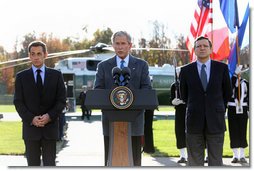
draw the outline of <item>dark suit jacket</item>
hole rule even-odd
[[[66,102],[65,86],[61,72],[45,67],[45,77],[43,91],[41,99],[40,98],[37,90],[32,68],[17,73],[16,78],[15,86],[14,103],[16,109],[22,120],[23,124],[23,139],[32,140],[38,140],[43,137],[47,139],[58,139],[58,117],[62,112],[65,106]],[[49,114],[51,121],[42,128],[36,127],[31,124],[33,119],[37,115],[41,115],[47,113]]]
[[[223,133],[226,129],[225,122],[225,117],[226,105],[231,96],[232,92],[231,85],[228,68],[226,64],[219,62],[211,60],[211,65],[210,78],[207,86],[207,90],[204,92],[198,71],[197,66],[197,62],[194,62],[182,68],[180,74],[180,82],[181,96],[183,100],[187,103],[186,116],[186,129],[187,133],[195,134],[196,133],[202,133],[205,131],[211,134]]]
[[[131,78],[129,82],[129,88],[134,89],[151,89],[151,83],[149,75],[148,66],[147,62],[141,59],[136,58],[130,55],[129,58],[129,62],[128,67],[130,68],[131,72]],[[116,57],[113,57],[99,63],[98,65],[95,82],[94,87],[96,89],[111,89],[115,87],[114,80],[112,76],[112,69],[117,66],[116,59]],[[144,114],[142,114],[137,117],[136,121],[132,122],[132,135],[136,136],[143,135],[144,131]],[[108,127],[108,119],[103,116],[102,120],[103,122],[103,131],[104,135],[108,135],[109,134]]]

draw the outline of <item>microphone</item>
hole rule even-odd
[[[114,67],[112,70],[112,74],[114,81],[114,82],[118,87],[120,84],[120,80],[119,80],[121,73],[121,69],[117,67]]]
[[[131,71],[129,67],[124,67],[122,70],[122,74],[124,78],[125,85],[127,85],[128,84],[131,77]]]

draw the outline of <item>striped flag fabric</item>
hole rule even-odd
[[[188,49],[190,53],[190,61],[195,61],[196,59],[194,52],[194,48],[193,47],[195,39],[200,36],[206,36],[206,34],[209,30],[210,32],[212,27],[211,25],[213,21],[212,20],[212,0],[198,0],[196,8],[194,12],[194,19],[190,27],[190,34],[187,38],[186,43]]]
[[[238,61],[237,57],[238,58],[237,50],[235,49],[239,48],[240,49],[242,45],[243,40],[246,28],[249,18],[249,13],[250,11],[249,7],[249,3],[248,3],[246,8],[244,17],[241,25],[239,26],[238,27],[239,31],[238,29],[238,48],[236,42],[234,42],[233,47],[231,50],[228,60],[228,64],[231,77],[234,74]]]
[[[190,60],[191,62],[196,60],[196,57],[194,53],[194,47],[193,49],[195,39],[200,36],[210,37],[209,38],[213,44],[213,53],[211,56],[212,59],[218,60],[222,60],[228,57],[230,50],[229,46],[228,33],[228,28],[227,28],[224,20],[222,14],[220,16],[223,20],[224,21],[223,25],[219,24],[215,25],[213,15],[213,9],[214,3],[213,5],[213,0],[197,0],[197,4],[196,8],[194,12],[194,19],[191,24],[190,29],[190,33],[186,40],[186,46],[190,53]],[[219,0],[216,1],[216,6],[219,2]]]

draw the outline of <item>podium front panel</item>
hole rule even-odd
[[[135,120],[139,114],[140,115],[143,111],[141,110],[103,110],[103,115],[107,117],[109,121],[110,120],[112,122],[120,121],[129,122],[135,121]]]
[[[134,98],[132,105],[128,108],[127,109],[123,109],[122,111],[127,110],[146,109],[157,109],[158,105],[158,101],[156,93],[156,91],[152,89],[153,90],[142,89],[138,89],[136,90],[132,90]],[[110,97],[111,89],[94,89],[96,90],[91,90],[87,91],[86,96],[85,106],[89,109],[111,109],[116,110],[116,108],[111,104]]]

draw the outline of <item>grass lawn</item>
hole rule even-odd
[[[0,143],[0,154],[13,154],[17,155],[24,154],[24,143],[22,137],[22,129],[21,122],[18,122],[0,121],[0,138],[1,136]]]
[[[171,156],[171,157],[175,156],[179,156],[179,152],[177,148],[176,147],[176,140],[174,130],[174,120],[158,120],[153,122],[154,143],[156,151],[155,152],[152,156]],[[225,133],[224,145],[223,154],[224,157],[232,157],[232,150],[230,149],[229,134],[227,130]],[[246,157],[249,157],[249,148],[248,146],[245,150],[245,153]],[[250,142],[249,139],[249,125],[248,123],[247,134],[247,141]],[[226,122],[227,124],[227,119]]]
[[[0,113],[3,112],[16,112],[15,106],[13,105],[0,105]]]
[[[153,122],[154,144],[157,151],[151,156],[179,156],[179,152],[176,146],[175,136],[174,129],[174,120],[165,119],[167,120],[156,120]],[[24,144],[22,139],[21,122],[14,122],[0,121],[0,154],[15,154],[19,155],[24,153]],[[229,144],[229,136],[228,131],[225,132],[224,149],[223,156],[228,157],[232,157],[232,151]],[[16,112],[14,105],[0,105],[0,112]],[[159,111],[171,111],[175,109],[171,106],[159,106]],[[249,146],[245,150],[247,156],[249,156]],[[249,143],[249,123],[248,128],[247,137]],[[80,106],[76,106],[77,112],[80,112]]]
[[[174,120],[157,120],[153,122],[154,143],[156,150],[156,152],[151,156],[179,156],[179,152],[177,148],[176,147],[175,135],[174,130]],[[0,136],[0,154],[11,154],[20,155],[24,153],[24,145],[21,135],[22,137],[21,128],[21,122],[14,122],[0,121],[0,131],[1,129]],[[232,152],[229,145],[229,136],[227,131],[225,135],[224,150],[224,154],[222,154],[226,157],[232,157]],[[250,147],[246,148],[246,156],[249,156],[249,148]]]

